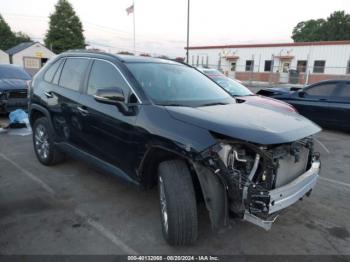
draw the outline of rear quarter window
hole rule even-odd
[[[79,91],[80,87],[85,75],[86,70],[89,64],[89,59],[79,58],[67,58],[63,68],[59,82],[59,85],[66,88],[76,91]]]
[[[48,70],[46,72],[44,76],[44,80],[48,82],[52,82],[53,78],[54,77],[57,70],[61,64],[63,60],[64,59],[61,59],[57,61],[51,65],[50,66]]]

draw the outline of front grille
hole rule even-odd
[[[10,99],[26,98],[27,98],[27,92],[26,90],[22,90],[20,91],[13,91],[9,92],[8,97]]]

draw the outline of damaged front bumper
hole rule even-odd
[[[268,195],[269,201],[268,215],[270,215],[268,218],[264,219],[257,216],[253,214],[246,210],[244,214],[243,220],[250,222],[265,229],[265,230],[269,230],[277,217],[275,214],[279,211],[288,207],[292,205],[305,196],[309,194],[316,184],[319,175],[320,169],[320,160],[314,160],[309,170],[288,184],[278,188],[271,190]]]
[[[209,213],[214,228],[227,227],[230,213],[263,228],[269,230],[276,219],[280,211],[292,205],[305,196],[309,196],[317,181],[321,165],[318,153],[313,151],[313,137],[307,137],[300,140],[284,144],[265,146],[257,145],[241,141],[221,140],[219,144],[202,153],[202,161],[195,163],[194,168],[198,176]]]
[[[4,91],[0,92],[0,113],[7,113],[17,109],[21,109],[26,110],[28,109],[28,105],[27,90],[12,90],[10,91]]]

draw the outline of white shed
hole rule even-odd
[[[54,53],[39,42],[24,42],[6,51],[8,54],[10,59],[10,63],[23,67],[30,73],[33,75],[51,58],[56,55]]]
[[[5,52],[1,50],[0,51],[0,64],[9,64],[9,55]]]

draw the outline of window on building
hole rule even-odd
[[[317,96],[330,96],[335,90],[337,86],[337,84],[335,83],[327,83],[323,84],[318,84],[314,86],[307,89],[306,92],[308,95]]]
[[[307,69],[307,61],[305,60],[298,60],[297,63],[297,71],[300,73],[305,73]]]
[[[245,71],[253,71],[254,69],[254,60],[246,60],[246,64]]]
[[[121,88],[126,96],[130,92],[127,84],[120,73],[116,70],[114,66],[106,62],[102,61],[94,61],[91,71],[88,83],[88,89],[87,93],[90,95],[96,94],[96,91],[100,89],[117,88]]]
[[[89,63],[89,59],[75,58],[68,58],[63,68],[62,73],[60,79],[60,86],[77,91],[79,91],[84,75]]]
[[[325,69],[325,67],[326,61],[322,60],[317,60],[313,62],[315,63],[314,64],[313,73],[324,73]]]
[[[270,72],[272,68],[272,60],[265,60],[264,71],[266,72]]]
[[[231,71],[234,72],[236,71],[236,64],[237,66],[236,62],[231,62]]]
[[[347,66],[347,74],[350,74],[350,61],[349,59]]]

